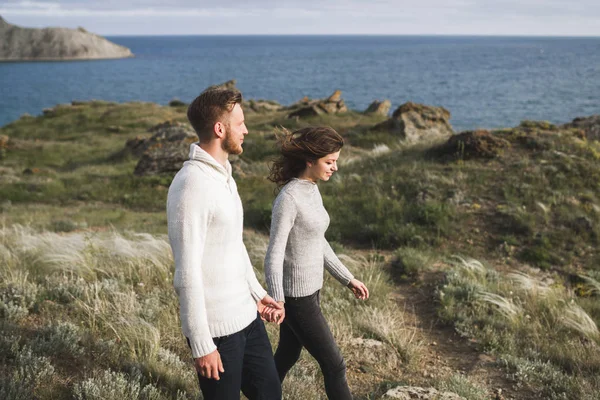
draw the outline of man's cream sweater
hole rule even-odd
[[[176,175],[169,189],[167,203],[168,234],[175,262],[174,286],[179,298],[182,330],[185,336],[189,339],[193,357],[197,358],[213,352],[216,348],[212,338],[229,335],[244,330],[257,316],[257,301],[265,296],[266,292],[257,280],[243,241],[243,208],[228,161],[225,168],[196,144],[190,146],[190,158]]]

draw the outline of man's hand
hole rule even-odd
[[[220,380],[219,373],[224,373],[224,370],[220,355],[217,349],[214,351],[204,356],[194,359],[194,364],[197,371],[201,376],[210,379]]]
[[[274,322],[278,324],[278,325],[282,323],[285,318],[285,313],[284,302],[278,302],[278,303],[281,307],[281,309],[276,309],[270,306],[266,306],[265,309],[265,315],[264,319],[269,322]]]
[[[283,302],[277,302],[272,298],[268,295],[267,295],[257,303],[257,307],[262,319],[271,322],[275,322],[280,325],[282,323],[285,317],[285,311]]]
[[[360,281],[356,279],[352,279],[348,284],[347,286],[351,289],[357,299],[361,299],[364,300],[368,299],[369,295],[369,293],[368,289],[365,284]]]

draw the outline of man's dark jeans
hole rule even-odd
[[[219,374],[221,380],[209,379],[198,375],[200,387],[204,400],[240,400],[240,389],[249,400],[280,400],[282,396],[280,383],[274,363],[272,349],[262,320],[258,315],[256,320],[243,330],[234,334],[213,339],[221,358],[225,372]]]
[[[280,328],[280,337],[278,347],[275,353],[275,362],[281,383],[291,368],[298,360],[303,346],[317,360],[323,373],[326,393],[329,399],[339,399],[343,400],[352,399],[346,378],[346,366],[340,351],[335,342],[330,329],[320,309],[320,292],[318,291],[309,296],[293,298],[294,297],[285,297],[285,319]]]

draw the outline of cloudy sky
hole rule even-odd
[[[105,35],[170,35],[193,34],[426,34],[600,36],[600,0],[367,0],[233,0],[215,1],[191,0],[52,0],[46,1],[0,0],[0,15],[10,23],[30,27],[60,26],[73,27],[82,26],[91,31]]]

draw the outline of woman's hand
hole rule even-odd
[[[284,301],[276,302],[268,296],[271,301],[266,304],[262,301],[258,303],[258,308],[261,318],[262,319],[268,322],[274,322],[278,324],[278,325],[282,323],[285,318],[285,314]]]
[[[348,284],[347,287],[351,289],[354,294],[354,296],[358,299],[364,300],[368,299],[369,295],[369,293],[368,289],[365,285],[365,284],[360,281],[356,279],[352,279]]]

